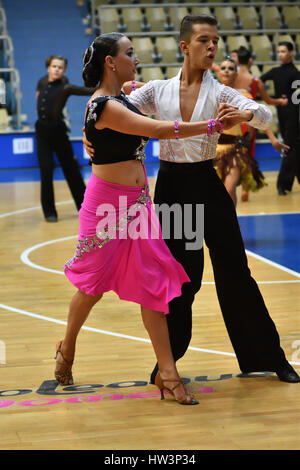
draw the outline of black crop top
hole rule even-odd
[[[95,124],[99,118],[107,101],[111,99],[119,102],[135,113],[143,115],[134,105],[132,105],[122,92],[121,95],[116,97],[112,96],[99,96],[89,102],[85,122],[85,131],[87,140],[91,142],[94,148],[95,152],[94,156],[90,160],[90,164],[92,163],[97,165],[113,163],[131,160],[145,160],[145,155],[144,148],[149,138],[140,136],[121,133],[107,128],[101,130],[95,129]]]

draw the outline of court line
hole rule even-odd
[[[284,212],[266,213],[262,212],[250,214],[241,214],[237,213],[238,217],[258,216],[262,216],[264,215],[269,216],[273,215],[300,214],[300,212],[294,211],[290,211],[292,212]],[[21,213],[28,212],[34,210],[41,209],[41,206],[34,206],[34,207],[23,209],[18,210],[2,214],[0,214],[0,218],[2,218],[13,215]],[[74,201],[70,200],[69,201],[57,202],[56,201],[56,205],[70,204]]]
[[[20,258],[23,263],[35,269],[38,269],[44,271],[62,275],[64,274],[64,272],[44,267],[30,261],[29,257],[28,257],[30,253],[39,248],[48,245],[58,242],[67,240],[78,237],[78,235],[74,235],[72,236],[64,237],[40,243],[29,248],[22,252]]]
[[[34,210],[41,209],[41,206],[36,206],[30,208],[22,209],[6,213],[2,214],[0,214],[0,218],[4,218],[5,217],[22,213],[25,213]],[[58,205],[69,204],[73,202],[72,200],[68,200],[70,201],[57,202],[54,204]]]
[[[8,306],[4,304],[0,304],[0,308],[16,313],[35,318],[46,321],[63,325],[67,325],[67,322],[49,317],[44,316],[16,308]],[[81,329],[89,331],[117,337],[126,339],[130,339],[136,341],[151,343],[149,339],[132,336],[108,331],[90,327],[83,325]],[[223,355],[234,357],[237,356],[233,353],[213,350],[201,348],[193,347],[189,346],[188,349],[193,351],[204,352],[212,354]],[[291,364],[296,365],[300,365],[300,362],[292,361]]]
[[[63,274],[63,271],[54,270],[49,268],[46,268],[30,261],[28,257],[29,254],[36,249],[43,246],[60,241],[68,240],[77,236],[71,236],[69,237],[64,237],[59,239],[53,240],[36,245],[26,250],[22,253],[21,258],[22,262],[33,268],[48,272],[51,272],[57,274]],[[300,273],[285,267],[266,258],[256,254],[246,249],[247,254],[268,264],[292,275],[300,279]],[[0,214],[0,218],[27,212],[41,208],[41,206],[35,206],[37,207],[28,208],[6,213]],[[246,214],[240,214],[237,216],[242,217],[252,216],[273,215],[298,214],[300,212],[288,212],[282,213],[268,213]],[[300,282],[293,280],[288,280],[284,281],[256,281],[260,284],[268,284],[291,283],[295,283]],[[55,203],[58,205],[68,204],[72,203],[72,199],[68,201],[66,201]],[[215,282],[203,282],[203,284],[209,285],[213,285]]]
[[[11,311],[16,313],[35,318],[46,321],[63,325],[67,325],[67,322],[49,317],[44,316],[9,306],[4,304],[0,304],[0,308]],[[120,338],[129,339],[142,342],[151,343],[150,339],[148,339],[127,335],[108,331],[90,327],[83,325],[82,329],[111,336],[120,337]],[[193,347],[189,347],[189,349],[197,351],[205,352],[222,355],[226,355],[235,357],[235,353],[231,353],[206,349]]]
[[[285,267],[262,256],[252,252],[248,250],[245,250],[248,255],[253,257],[270,265],[273,267],[277,268],[294,276],[298,278],[300,278],[300,273]]]
[[[37,249],[42,247],[48,245],[58,242],[67,240],[78,237],[78,234],[73,236],[69,236],[40,243],[29,248],[22,252],[20,258],[22,262],[32,268],[37,269],[44,271],[62,275],[64,274],[64,272],[45,267],[32,262],[29,258],[29,254]],[[296,283],[300,282],[300,278],[300,273],[299,273],[267,259],[250,251],[246,250],[247,254],[264,262],[272,266],[296,277],[299,278],[299,280],[270,281],[257,281],[258,284],[277,284],[292,283]],[[214,285],[214,282],[203,282],[202,285]]]
[[[300,212],[298,211],[293,211],[289,212],[282,212],[268,213],[262,212],[250,214],[237,214],[238,217],[258,216],[264,216],[281,215],[296,215],[300,214]]]

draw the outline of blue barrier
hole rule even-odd
[[[19,133],[0,134],[0,169],[19,168],[33,168],[38,167],[35,138],[34,132],[23,133],[23,132]],[[278,164],[280,160],[280,156],[269,143],[257,143],[256,148],[256,158],[260,161],[267,159],[274,159]],[[81,138],[72,138],[71,140],[74,152],[80,165],[87,165],[89,160],[89,159],[84,150]],[[149,139],[149,142],[146,147],[146,159],[147,163],[156,162],[158,161],[159,149],[159,142],[155,139]],[[59,163],[55,156],[56,163],[59,167]]]

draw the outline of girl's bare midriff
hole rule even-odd
[[[126,186],[143,186],[145,183],[145,175],[143,167],[141,161],[137,160],[129,160],[129,161],[113,163],[112,164],[92,165],[92,171],[95,176],[101,179],[109,182]]]

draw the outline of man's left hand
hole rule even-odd
[[[246,122],[250,121],[253,117],[253,111],[249,110],[238,110],[238,109],[226,104],[221,104],[219,108],[217,119],[226,118],[227,123],[230,122],[233,126],[237,124],[242,122]]]

